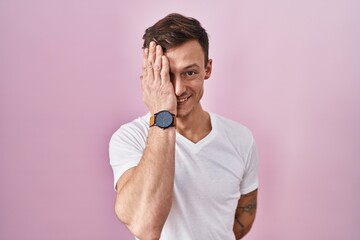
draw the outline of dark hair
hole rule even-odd
[[[197,40],[201,46],[204,52],[205,62],[206,67],[208,60],[209,43],[208,36],[205,29],[201,25],[199,21],[193,18],[183,16],[182,14],[172,13],[160,20],[152,26],[148,28],[143,36],[144,43],[143,45],[143,49],[149,47],[150,42],[154,41],[162,47],[164,52],[168,49],[178,46],[190,40]]]

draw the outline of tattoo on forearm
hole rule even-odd
[[[245,235],[245,225],[242,223],[240,221],[236,216],[235,219],[235,220],[240,227],[241,228],[240,231],[235,233],[238,240],[239,236],[240,238]]]
[[[239,200],[235,215],[234,230],[235,235],[237,239],[240,239],[247,234],[251,228],[253,222],[255,217],[257,206],[257,190],[254,191],[249,193],[241,196]]]
[[[240,225],[242,229],[245,227],[240,221],[238,218],[235,218],[236,222]]]
[[[256,200],[254,198],[251,202],[246,205],[242,206],[238,206],[237,208],[241,210],[240,211],[244,213],[245,212],[249,213],[250,215],[254,214],[257,206]]]

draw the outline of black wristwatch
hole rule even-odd
[[[168,111],[161,111],[157,113],[156,113],[150,117],[150,127],[155,126],[157,126],[164,129],[171,127],[175,127],[176,125],[176,116],[170,112]]]

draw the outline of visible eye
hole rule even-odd
[[[186,78],[191,78],[189,79],[196,77],[197,73],[194,71],[188,71],[184,73],[184,74]]]

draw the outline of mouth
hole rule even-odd
[[[177,103],[180,104],[185,103],[191,96],[192,95],[185,97],[178,97],[177,99]]]

